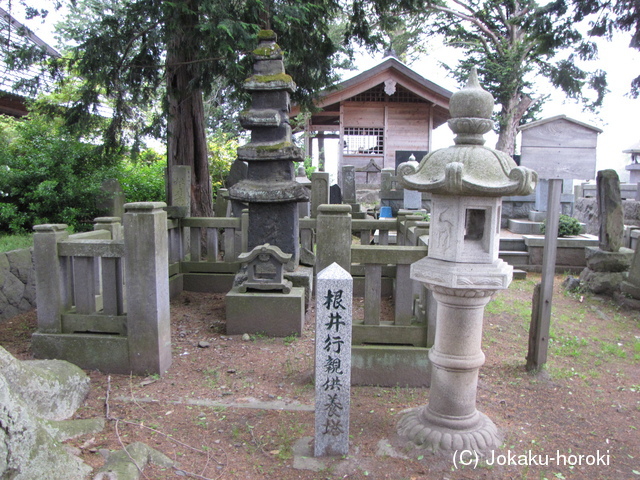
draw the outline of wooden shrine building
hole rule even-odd
[[[357,174],[357,183],[365,183],[373,163],[380,168],[394,168],[400,163],[408,160],[412,153],[418,162],[431,149],[432,131],[449,119],[449,100],[452,93],[421,76],[395,58],[389,57],[376,66],[323,92],[316,104],[322,110],[311,115],[306,124],[306,131],[317,140],[316,148],[320,151],[324,148],[324,140],[328,138],[339,139],[338,158],[338,173],[344,165],[355,165]],[[307,135],[307,154],[311,156],[312,144]],[[298,106],[293,106],[291,116],[300,113]]]

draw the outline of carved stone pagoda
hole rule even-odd
[[[251,130],[251,142],[238,148],[238,160],[248,163],[247,177],[229,189],[230,199],[249,204],[248,250],[266,243],[277,246],[284,252],[293,255],[285,268],[291,272],[298,266],[299,256],[298,202],[308,201],[309,197],[307,189],[295,181],[294,162],[300,162],[303,158],[301,150],[292,143],[291,128],[289,123],[290,95],[297,87],[291,77],[285,73],[282,50],[276,43],[276,34],[270,30],[264,30],[258,33],[259,45],[253,52],[254,63],[252,76],[245,80],[244,88],[252,94],[252,106],[241,114],[240,121],[244,128]]]

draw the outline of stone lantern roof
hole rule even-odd
[[[475,67],[471,72],[466,86],[452,95],[450,102],[450,112],[452,117],[448,122],[450,128],[456,135],[453,146],[435,151],[425,156],[420,163],[407,161],[398,167],[399,182],[408,189],[447,195],[487,196],[492,197],[518,195],[528,195],[534,191],[537,181],[537,173],[525,167],[518,167],[514,161],[508,154],[484,146],[485,141],[483,135],[493,128],[493,122],[490,118],[493,110],[494,102],[493,96],[479,85]]]

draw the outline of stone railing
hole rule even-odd
[[[119,218],[97,218],[94,231],[69,236],[64,223],[35,226],[34,249],[38,327],[32,338],[32,349],[36,358],[52,358],[68,360],[85,369],[97,369],[111,373],[146,375],[165,372],[171,362],[169,307],[167,217],[164,203],[134,203],[126,205],[122,226]]]

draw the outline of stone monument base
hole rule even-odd
[[[291,335],[302,335],[305,317],[305,289],[300,287],[293,287],[287,295],[281,292],[257,292],[251,291],[244,293],[240,293],[236,285],[226,296],[226,331],[227,335],[246,334],[264,334],[268,336],[283,337]]]
[[[395,387],[395,386],[416,388],[429,387],[431,378],[431,365],[428,358],[429,348],[406,346],[382,345],[353,345],[351,359],[351,385],[368,386]]]
[[[427,417],[432,416],[426,411],[428,407],[419,407],[411,410],[402,417],[397,427],[397,433],[401,438],[417,447],[427,449],[436,452],[452,453],[461,450],[473,450],[479,453],[484,453],[498,448],[503,442],[502,436],[491,419],[484,414],[476,410],[467,423],[467,427],[462,429],[452,428],[436,424],[433,420]],[[457,419],[442,419],[458,421]]]
[[[598,294],[612,294],[620,289],[621,284],[626,280],[633,255],[633,250],[626,248],[622,248],[617,252],[612,252],[604,251],[597,247],[585,247],[585,257],[587,266],[582,272],[580,276],[580,281],[588,291]]]

